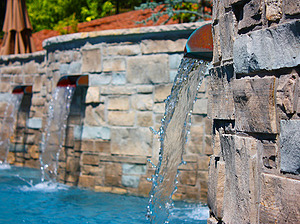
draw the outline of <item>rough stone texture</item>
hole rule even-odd
[[[132,128],[125,128],[127,129],[121,128],[113,128],[111,131],[111,151],[113,154],[124,155],[133,155],[146,156],[151,155],[152,147],[152,134],[148,128],[138,128],[140,129]]]
[[[208,110],[208,114],[210,118],[215,119],[234,119],[234,107],[233,94],[231,85],[230,81],[233,77],[233,70],[232,65],[228,66],[220,67],[216,67],[210,70],[211,76],[209,88]]]
[[[287,75],[284,75],[280,76],[278,80],[278,84],[276,96],[276,103],[279,107],[283,113],[290,114],[291,114],[295,113],[297,109],[298,95],[298,90],[297,86],[299,78],[299,76],[295,70],[293,70],[291,74]]]
[[[233,49],[233,57],[235,72],[238,73],[249,73],[260,70],[272,70],[289,67],[294,67],[300,64],[300,50],[299,46],[300,38],[300,20],[296,20],[292,22],[281,24],[275,27],[272,27],[266,30],[259,30],[251,32],[250,33],[238,36],[234,42]]]
[[[74,138],[77,139],[102,139],[106,140],[110,139],[110,129],[107,127],[95,127],[83,126],[83,128],[79,127],[80,126],[75,126],[74,131]]]
[[[148,94],[140,94],[133,96],[131,99],[131,103],[132,107],[136,110],[145,111],[152,110],[153,108],[153,104],[154,104],[153,100],[152,95]]]
[[[256,140],[251,138],[247,138],[229,135],[223,135],[221,139],[222,149],[222,153],[225,163],[226,170],[225,171],[225,179],[223,209],[223,215],[222,219],[226,223],[238,222],[239,223],[256,223],[258,216],[256,205],[258,198],[258,190],[256,186],[258,186],[257,161],[256,154]]]
[[[129,98],[127,97],[111,97],[113,98],[109,98],[108,103],[108,110],[114,110],[118,111],[129,110]]]
[[[108,123],[113,126],[133,126],[135,122],[135,112],[133,111],[127,112],[129,111],[109,111],[108,114]]]
[[[276,79],[273,77],[266,77],[264,78],[248,78],[236,80],[232,81],[233,94],[235,109],[236,129],[240,131],[262,133],[278,133],[276,114],[275,96],[276,94]]]
[[[141,49],[143,54],[161,53],[172,52],[182,52],[184,49],[187,39],[180,39],[175,41],[169,40],[146,40],[142,41],[141,45]]]
[[[300,174],[300,130],[299,132],[300,126],[300,120],[281,120],[280,124],[281,128],[280,139],[281,164],[280,165],[281,171],[290,173],[299,174]]]
[[[121,45],[117,46],[108,46],[103,49],[103,54],[105,55],[114,56],[112,55],[127,56],[131,56],[140,54],[141,51],[139,45]]]
[[[164,83],[169,81],[168,72],[168,55],[164,54],[160,55],[138,56],[128,58],[127,63],[127,78],[128,82],[136,84],[141,84],[160,83]]]
[[[274,21],[278,20],[282,18],[282,0],[265,0],[266,6],[266,16],[267,20]]]
[[[102,71],[101,54],[100,49],[87,49],[82,51],[82,72],[100,72]]]
[[[300,184],[299,180],[292,179],[266,174],[262,174],[261,183],[261,199],[259,207],[259,214],[260,212],[259,221],[261,223],[298,223],[300,219],[300,204],[298,195],[300,190]]]
[[[125,71],[126,69],[126,67],[125,60],[120,58],[115,58],[113,59],[104,59],[103,62],[103,71],[106,72],[115,71],[113,72],[121,71]]]
[[[89,87],[87,91],[87,93],[85,101],[87,103],[100,103],[100,91],[99,87]]]
[[[26,125],[28,128],[34,129],[38,129],[42,128],[42,119],[40,118],[31,118],[27,120]]]
[[[157,102],[164,102],[166,99],[171,93],[171,91],[172,85],[168,84],[170,85],[160,85],[156,86],[154,91],[155,91],[154,101]]]
[[[299,168],[299,117],[299,89],[300,39],[299,5],[298,1],[282,0],[230,0],[220,1],[214,0],[212,29],[214,45],[213,54],[213,66],[210,70],[210,79],[208,99],[208,116],[212,118],[212,154],[209,169],[208,194],[208,205],[210,209],[210,217],[207,223],[298,223],[300,211],[297,194],[300,185]],[[206,165],[204,158],[202,167]]]
[[[299,1],[289,0],[285,0],[284,3],[284,13],[289,15],[293,15],[298,14],[300,13],[300,3]]]

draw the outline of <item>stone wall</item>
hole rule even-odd
[[[154,170],[146,160],[151,159],[155,164],[158,158],[159,144],[158,138],[151,133],[149,126],[158,131],[164,112],[164,101],[169,94],[174,79],[183,54],[183,50],[187,39],[193,30],[206,23],[198,23],[120,30],[81,33],[51,38],[44,42],[45,52],[30,55],[1,57],[0,61],[1,85],[0,90],[2,94],[11,92],[14,85],[28,84],[34,86],[28,118],[24,117],[21,127],[16,126],[24,138],[16,138],[12,145],[20,144],[19,151],[11,150],[10,161],[14,164],[39,168],[39,158],[40,144],[43,138],[46,121],[48,117],[48,107],[51,95],[59,79],[66,75],[89,75],[89,87],[77,87],[72,103],[67,127],[65,144],[60,154],[59,178],[61,182],[71,185],[91,188],[97,191],[120,193],[126,193],[147,196],[152,184],[146,180],[154,174]],[[212,153],[211,142],[211,124],[207,116],[207,78],[199,90],[192,118],[191,137],[184,158],[188,163],[180,168],[181,174],[177,192],[174,196],[175,199],[200,199],[206,202],[209,157]]]
[[[300,98],[299,66],[300,62],[300,8],[299,1],[279,0],[250,0],[246,1],[238,0],[215,0],[214,4],[213,17],[213,26],[214,48],[213,67],[210,71],[211,76],[209,96],[209,115],[213,120],[213,154],[210,159],[208,193],[208,204],[212,213],[207,223],[298,223],[300,219],[300,205],[299,201],[300,181],[299,171],[300,167]]]

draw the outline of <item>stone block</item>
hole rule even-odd
[[[71,61],[69,68],[69,72],[67,73],[72,74],[80,74],[81,72],[81,63],[79,62],[73,61],[72,63]]]
[[[225,175],[224,195],[223,204],[223,213],[222,220],[226,223],[256,223],[258,218],[257,203],[259,200],[259,189],[256,187],[259,186],[259,180],[257,158],[257,140],[251,137],[243,137],[232,135],[222,134],[221,141],[222,155],[225,162],[225,168],[226,166]]]
[[[130,56],[137,55],[141,53],[141,50],[139,45],[118,45],[116,46],[108,46],[104,48],[103,49],[103,55],[108,56]]]
[[[123,164],[122,165],[122,172],[123,174],[132,175],[142,175],[146,174],[146,165],[132,164],[125,163]]]
[[[152,94],[138,94],[133,96],[132,96],[131,100],[131,104],[133,108],[133,109],[138,110],[145,111],[154,109],[153,108],[154,103],[153,101]]]
[[[209,85],[208,112],[208,116],[212,119],[217,119],[230,120],[234,119],[234,107],[233,94],[231,85],[231,81],[233,77],[233,68],[232,63],[231,65],[219,67],[216,67],[210,70],[211,77]]]
[[[292,15],[299,14],[300,12],[300,3],[299,1],[289,0],[285,0],[284,3],[283,7],[284,13],[288,15]]]
[[[197,173],[196,171],[189,171],[181,170],[179,175],[178,179],[180,183],[186,185],[190,185],[194,186],[196,185]]]
[[[238,27],[239,33],[244,33],[248,31],[250,29],[252,29],[257,26],[261,26],[262,24],[262,16],[264,4],[263,1],[259,0],[251,0],[249,1],[243,1],[237,4],[233,5],[233,12],[235,13],[237,21],[238,21]]]
[[[103,104],[99,104],[98,106],[88,105],[86,108],[85,113],[84,124],[88,126],[98,126],[105,125],[105,105]]]
[[[112,75],[112,79],[111,84],[116,85],[122,85],[126,84],[127,80],[126,79],[126,74],[121,72],[114,72]]]
[[[207,111],[208,99],[204,98],[200,98],[199,100],[198,98],[194,104],[193,109],[193,114],[207,114]]]
[[[278,133],[277,123],[276,116],[275,93],[276,89],[276,77],[266,77],[264,78],[253,78],[235,79],[232,83],[233,94],[235,111],[236,125],[236,130],[254,133]]]
[[[225,165],[224,161],[219,161],[219,157],[215,157],[213,155],[210,159],[209,169],[208,188],[208,198],[207,196],[208,205],[211,210],[216,217],[221,218],[223,217],[223,199],[224,195],[225,175]]]
[[[95,177],[93,176],[83,175],[81,175],[79,176],[78,187],[89,188],[93,188],[95,185]]]
[[[87,91],[85,102],[88,103],[100,103],[100,89],[101,88],[93,86],[95,87],[89,87]]]
[[[120,163],[109,163],[105,164],[105,185],[115,186],[119,186],[123,185],[121,183],[122,171],[122,167]]]
[[[180,64],[183,57],[183,54],[171,54],[173,55],[169,55],[169,68],[171,69],[178,70]]]
[[[102,73],[100,74],[95,74],[91,75],[90,73],[89,78],[89,87],[100,86],[110,84],[112,79],[112,75],[109,73]]]
[[[232,11],[230,12],[225,14],[220,17],[219,26],[220,32],[219,30],[220,38],[219,36],[220,49],[222,53],[222,59],[223,61],[227,60],[232,59],[233,55],[232,47],[233,45],[235,33],[235,22],[236,22],[234,18],[235,18],[233,13]],[[218,37],[214,37],[217,39],[218,39]]]
[[[138,188],[140,180],[140,176],[132,175],[124,175],[123,173],[122,178],[122,185],[126,187],[137,188]]]
[[[105,153],[110,153],[110,141],[102,140],[96,140],[94,143],[94,150],[98,152]]]
[[[125,163],[136,164],[143,164],[143,165],[147,164],[147,160],[146,156],[129,156],[131,155],[125,156],[111,155],[107,155],[101,154],[100,161],[109,162]]]
[[[69,72],[70,64],[60,64],[59,71],[61,75],[65,75],[70,73]]]
[[[42,127],[42,118],[29,118],[26,123],[27,128],[34,129],[41,129]]]
[[[154,86],[150,84],[151,85],[137,85],[137,93],[142,94],[151,94],[153,92]]]
[[[97,72],[101,72],[102,70],[101,52],[100,49],[83,49],[82,52],[82,72],[92,72],[90,73]]]
[[[275,21],[281,19],[282,17],[282,0],[265,0],[266,14],[266,16],[267,20],[271,21]]]
[[[155,102],[164,102],[171,93],[172,85],[173,84],[168,84],[166,85],[161,85],[155,86],[154,99]]]
[[[129,83],[138,84],[164,83],[169,82],[168,59],[168,55],[164,54],[160,54],[156,55],[138,56],[131,57],[127,59],[127,79]]]
[[[200,155],[203,154],[203,143],[204,133],[203,126],[195,126],[193,125],[190,127],[190,131],[189,140],[187,144],[187,149],[189,153],[200,154]]]
[[[85,153],[83,155],[82,153],[81,163],[85,165],[92,165],[97,166],[99,165],[100,157],[99,159],[99,154],[95,154]]]
[[[222,54],[220,41],[220,25],[218,24],[216,24],[212,26],[213,44],[213,61],[212,59],[213,64],[219,64],[221,59]],[[218,11],[214,9],[213,11]],[[219,2],[218,0],[217,2]]]
[[[107,109],[110,110],[120,111],[129,110],[129,99],[126,95],[125,97],[109,97],[108,100],[108,104]]]
[[[39,65],[37,62],[36,64],[33,60],[29,62],[25,64],[24,63],[24,67],[23,70],[25,74],[34,74],[38,73],[38,69]]]
[[[123,155],[146,156],[150,156],[152,151],[152,135],[151,131],[147,128],[114,128],[113,130],[112,128],[111,145],[111,150],[112,154]]]
[[[82,175],[95,176],[100,176],[101,174],[102,171],[103,173],[103,169],[102,169],[98,166],[84,165],[80,167],[80,171]]]
[[[4,74],[22,74],[23,68],[22,66],[6,66],[1,68],[1,73]]]
[[[259,207],[259,223],[298,223],[300,219],[300,203],[298,195],[300,190],[300,180],[291,179],[263,173],[261,177],[261,197]]]
[[[165,103],[155,103],[153,107],[153,111],[154,113],[163,114],[165,113]]]
[[[114,58],[110,59],[104,59],[103,62],[103,71],[105,72],[109,72],[113,71],[114,72],[121,71],[125,71],[126,69],[126,64],[125,59],[121,58]]]
[[[281,75],[278,80],[278,83],[276,97],[276,103],[278,107],[282,110],[282,113],[291,114],[295,113],[297,109],[298,95],[299,90],[297,89],[298,87],[298,83],[299,77],[296,71],[294,69],[291,74],[285,75]]]
[[[103,95],[131,95],[135,93],[136,93],[136,87],[134,86],[102,86],[100,89],[100,94]]]
[[[300,125],[300,120],[281,120],[280,125],[280,147],[281,161],[280,165],[281,171],[296,174],[300,174],[300,133],[299,129]]]
[[[133,126],[135,122],[135,112],[133,111],[109,111],[108,114],[108,122],[110,125],[117,126]]]
[[[32,89],[32,91],[36,93],[36,92],[40,92],[42,88],[43,84],[42,76],[36,76],[35,75],[33,84]]]
[[[137,113],[137,125],[143,127],[148,127],[153,126],[153,114],[152,112],[142,111]]]
[[[74,138],[77,139],[83,140],[88,139],[98,139],[109,140],[110,138],[110,128],[101,126],[102,127],[95,127],[85,126],[81,127],[79,126],[75,126],[74,129]]]
[[[141,46],[142,54],[164,53],[175,52],[183,52],[187,39],[179,39],[174,41],[170,40],[152,40],[148,39],[142,41]]]
[[[169,82],[173,83],[175,79],[178,72],[176,71],[178,70],[170,70],[169,73]]]
[[[238,73],[246,74],[261,70],[265,70],[269,71],[289,67],[297,67],[300,63],[300,50],[298,46],[300,41],[300,37],[299,33],[300,27],[300,20],[295,20],[290,22],[281,24],[271,28],[254,31],[243,35],[238,36],[234,42],[233,49],[233,57],[235,72]]]

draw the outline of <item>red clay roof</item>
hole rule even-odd
[[[148,26],[159,25],[168,18],[166,15],[160,18],[158,22],[155,25],[151,20],[146,24],[136,24],[137,21],[141,21],[151,16],[151,10],[138,10],[136,11],[132,11],[116,15],[106,17],[94,20],[89,22],[85,22],[78,24],[78,32],[85,32],[105,30],[114,29],[122,29]],[[36,46],[36,50],[39,51],[43,50],[42,45],[43,40],[55,36],[59,35],[59,32],[54,30],[43,30],[38,32],[37,32],[32,35]],[[170,20],[165,24],[174,24],[178,23],[178,21]]]

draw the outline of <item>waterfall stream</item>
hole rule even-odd
[[[56,182],[59,154],[64,143],[68,117],[71,103],[75,89],[75,87],[66,86],[68,87],[56,87],[52,95],[52,98],[49,104],[48,114],[48,118],[46,126],[44,132],[45,134],[41,144],[41,150],[40,159],[42,174],[42,183],[45,179]]]
[[[12,94],[8,97],[7,102],[7,104],[5,109],[2,123],[0,145],[0,164],[6,164],[7,162],[7,157],[9,152],[11,140],[12,140],[15,128],[17,113],[19,110],[20,106],[23,96],[23,94]]]
[[[173,204],[172,200],[172,196],[176,189],[178,170],[179,165],[184,164],[183,157],[184,149],[191,123],[191,114],[198,90],[207,71],[208,63],[201,60],[188,58],[183,58],[179,67],[171,92],[165,102],[165,112],[160,129],[154,134],[158,134],[160,142],[160,149],[158,165],[156,167],[155,175],[151,178],[152,184],[152,188],[150,194],[149,204],[147,210],[147,215],[151,222],[152,223],[168,223],[169,211]]]

